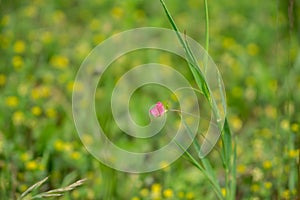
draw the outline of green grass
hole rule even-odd
[[[137,200],[158,199],[217,199],[216,194],[233,199],[296,199],[299,194],[299,164],[300,124],[299,118],[300,90],[299,15],[299,5],[295,4],[293,15],[294,25],[290,26],[291,19],[288,14],[288,4],[274,1],[208,1],[209,37],[206,31],[205,1],[193,0],[184,1],[174,0],[166,0],[165,2],[179,30],[194,38],[207,49],[209,40],[209,54],[219,67],[225,86],[228,106],[227,117],[233,138],[226,136],[226,130],[217,145],[204,162],[198,159],[196,150],[189,148],[190,155],[197,158],[198,168],[211,169],[218,188],[217,194],[207,179],[207,172],[200,171],[188,162],[188,157],[184,156],[163,170],[144,174],[129,174],[116,171],[101,164],[86,151],[77,134],[72,117],[72,88],[76,73],[82,61],[97,44],[115,33],[136,27],[149,26],[172,28],[159,0],[151,1],[98,1],[94,0],[88,1],[47,1],[35,0],[27,1],[0,1],[0,111],[0,197],[4,199],[16,199],[31,186],[49,175],[49,179],[35,192],[41,193],[58,188],[64,188],[80,179],[87,178],[83,185],[65,194],[60,199],[133,199]],[[98,119],[108,133],[108,137],[127,150],[136,147],[144,150],[153,149],[166,143],[169,139],[162,137],[156,142],[142,142],[132,147],[132,139],[123,135],[114,122],[111,113],[107,111],[109,96],[116,81],[123,71],[138,64],[156,61],[170,65],[184,74],[195,88],[202,88],[197,86],[202,80],[195,81],[194,75],[184,61],[164,52],[134,53],[118,60],[104,77],[104,81],[99,83],[95,100]],[[140,118],[142,124],[146,121],[143,104],[153,104],[159,101],[169,101],[166,92],[156,87],[157,93],[151,93],[151,88],[141,88],[131,101],[135,118]],[[236,180],[228,173],[228,169],[235,171],[231,165],[233,153],[236,147]],[[234,186],[228,184],[228,180],[236,181],[236,194]],[[231,150],[230,138],[235,142]]]

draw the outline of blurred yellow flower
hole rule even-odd
[[[41,115],[42,111],[42,110],[39,106],[35,106],[31,108],[31,111],[33,115],[37,116]]]
[[[288,155],[290,158],[297,158],[299,154],[299,149],[292,149],[294,150],[289,150]]]
[[[59,55],[55,55],[57,56],[53,56],[50,61],[50,64],[55,67],[59,69],[65,69],[69,64],[69,59],[67,57]]]
[[[20,184],[19,188],[20,192],[25,192],[25,191],[28,187],[24,184]]]
[[[97,34],[93,36],[93,44],[97,45],[102,42],[105,38],[106,37],[102,34]]]
[[[101,25],[100,21],[96,18],[92,19],[89,25],[89,29],[93,31],[98,30],[99,30]]]
[[[277,116],[277,110],[274,106],[270,105],[267,105],[264,110],[265,110],[265,112],[266,116],[272,119],[275,119]]]
[[[131,200],[140,200],[140,198],[138,197],[135,197],[131,198]]]
[[[154,192],[160,192],[161,190],[162,189],[160,184],[158,183],[156,183],[151,186],[151,191]]]
[[[161,168],[165,171],[169,171],[170,167],[169,168],[169,163],[165,161],[162,161],[162,163],[161,161],[159,165],[160,167]]]
[[[260,188],[258,184],[252,184],[251,187],[251,191],[255,193],[259,191]]]
[[[264,128],[261,130],[261,134],[265,137],[268,138],[272,137],[272,133],[270,129],[266,128]]]
[[[195,197],[194,193],[192,192],[188,192],[186,195],[186,199],[194,199]]]
[[[51,118],[55,118],[57,115],[57,113],[55,109],[53,108],[47,108],[45,112],[47,117]]]
[[[56,140],[54,144],[54,146],[55,150],[60,151],[62,151],[64,148],[64,142],[60,140]]]
[[[246,172],[246,166],[244,165],[238,165],[237,167],[237,171],[242,174]]]
[[[173,191],[170,189],[165,189],[163,192],[164,197],[168,198],[172,198],[173,196]]]
[[[65,15],[64,12],[60,10],[57,10],[53,12],[52,19],[54,23],[58,24],[62,23],[65,19]]]
[[[233,96],[237,98],[239,98],[243,96],[243,89],[241,87],[237,86],[236,86],[234,87],[233,87],[232,91],[231,91]]]
[[[267,160],[263,162],[263,168],[266,169],[270,169],[272,166],[272,162],[268,160]]]
[[[6,81],[6,76],[4,74],[0,74],[0,86],[5,85]]]
[[[280,126],[283,130],[288,131],[290,128],[290,122],[287,120],[283,120],[280,122]]]
[[[30,158],[30,157],[29,153],[25,152],[21,154],[20,157],[21,161],[25,162],[29,160]]]
[[[230,121],[232,125],[232,127],[234,131],[238,131],[242,128],[243,124],[242,120],[238,117],[236,116],[234,116],[230,118]]]
[[[294,132],[298,132],[299,130],[299,124],[295,123],[294,122],[291,126],[291,130]]]
[[[161,189],[162,189],[160,184],[156,183],[157,184],[153,184],[151,187],[151,198],[154,199],[159,199],[161,196]]]
[[[283,193],[281,195],[283,199],[289,200],[290,198],[290,191],[288,190],[287,190],[283,191]]]
[[[247,45],[247,50],[248,54],[252,56],[257,55],[258,51],[259,53],[259,48],[256,44],[252,43],[251,43]]]
[[[81,156],[79,152],[75,151],[71,153],[71,158],[75,160],[79,160]]]
[[[1,24],[4,26],[6,26],[8,24],[10,20],[10,16],[8,15],[4,15],[1,20]]]
[[[143,197],[147,197],[149,194],[149,190],[146,188],[144,188],[140,190],[140,195]]]
[[[112,9],[111,12],[112,16],[117,19],[120,19],[123,15],[124,14],[123,9],[119,7],[116,7]]]
[[[24,10],[24,15],[28,17],[35,17],[37,13],[37,7],[30,5],[31,6],[27,6]]]
[[[48,44],[52,42],[53,40],[53,36],[51,32],[47,31],[41,34],[41,40],[43,44]]]
[[[71,193],[72,198],[77,199],[80,197],[80,194],[78,190],[73,190]]]
[[[264,185],[266,189],[270,189],[272,187],[272,183],[268,181],[264,183]]]
[[[222,43],[223,47],[223,48],[228,49],[231,47],[233,47],[231,46],[235,44],[235,40],[232,38],[227,37],[225,38],[224,38]]]
[[[12,119],[14,124],[17,125],[21,125],[24,121],[25,120],[24,113],[20,111],[16,111],[18,112],[14,112],[13,115]]]
[[[15,96],[10,96],[6,98],[5,101],[6,105],[9,107],[14,107],[18,106],[19,102],[18,98]]]
[[[221,188],[221,192],[223,197],[226,197],[226,189],[225,188]]]
[[[38,86],[40,87],[36,87],[31,90],[31,95],[32,99],[34,99],[45,98],[49,97],[50,93],[50,91],[49,87],[45,86]]]
[[[23,67],[24,63],[23,58],[19,56],[14,56],[12,59],[12,64],[15,69],[19,69]]]
[[[14,47],[14,52],[17,53],[23,53],[25,50],[25,42],[21,40],[19,40],[15,42]]]
[[[25,166],[26,170],[32,170],[32,171],[37,169],[38,167],[38,163],[35,161],[29,161],[25,163]]]
[[[184,194],[185,195],[183,191],[180,191],[177,196],[180,198],[184,198]]]

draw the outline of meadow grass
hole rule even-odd
[[[184,1],[176,0],[165,0],[167,14],[159,1],[98,1],[94,0],[86,1],[50,1],[33,0],[29,1],[2,1],[0,8],[0,148],[0,199],[16,199],[26,195],[63,195],[58,199],[128,199],[137,200],[172,199],[299,199],[299,156],[300,124],[299,120],[300,90],[299,15],[299,5],[290,1],[231,1],[221,0],[217,2],[193,0]],[[198,157],[196,141],[184,156],[169,166],[162,162],[163,170],[138,175],[119,172],[104,166],[87,152],[77,135],[72,117],[71,98],[75,76],[82,61],[96,45],[117,32],[141,26],[152,26],[179,29],[195,39],[204,46],[216,63],[222,76],[226,90],[228,109],[223,131],[220,140],[212,152],[205,158]],[[143,151],[151,150],[165,145],[169,139],[162,136],[153,141],[136,141],[122,134],[113,120],[112,114],[106,110],[110,105],[109,97],[118,77],[132,66],[153,61],[172,66],[183,74],[195,88],[200,88],[205,100],[209,99],[210,93],[206,90],[205,80],[199,71],[190,51],[188,43],[184,37],[180,39],[187,53],[187,62],[164,52],[135,52],[114,62],[108,72],[103,74],[103,81],[99,83],[95,97],[98,120],[108,134],[109,138],[122,148],[130,150],[139,149]],[[156,88],[155,93],[147,92],[150,88],[142,88],[131,101],[134,106],[133,115],[142,122],[148,120],[143,105],[150,105],[171,96],[166,90]],[[75,180],[87,179],[82,185]],[[38,187],[33,193],[25,192]]]

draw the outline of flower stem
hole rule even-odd
[[[208,54],[209,48],[209,23],[208,8],[208,4],[207,0],[204,0],[205,10],[205,41],[206,39],[205,44],[205,49],[207,52]]]

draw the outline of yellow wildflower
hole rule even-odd
[[[50,61],[51,65],[52,65],[57,68],[60,69],[65,69],[69,64],[69,59],[67,57],[59,55],[55,55],[57,56],[53,56]]]
[[[19,111],[15,112],[14,111],[12,119],[14,124],[16,125],[20,125],[24,122],[25,118],[23,112]]]
[[[5,85],[6,81],[6,76],[4,74],[0,74],[0,86]]]
[[[123,9],[118,7],[116,7],[112,9],[111,13],[114,18],[119,19],[123,16]]]
[[[192,192],[188,192],[186,195],[186,199],[194,199],[195,197],[194,193]]]
[[[163,191],[163,193],[164,197],[168,198],[172,198],[173,196],[173,191],[171,189],[167,189]]]
[[[25,191],[28,187],[24,184],[21,184],[19,187],[20,192],[25,192]]]
[[[94,31],[95,30],[99,30],[99,29],[101,25],[100,21],[99,20],[95,18],[94,20],[93,18],[89,25],[89,29]]]
[[[265,109],[264,109],[267,116],[268,117],[274,119],[277,117],[277,109],[274,107],[270,105],[268,105],[268,107],[267,105]]]
[[[14,47],[14,52],[17,53],[23,53],[25,50],[25,43],[21,40],[19,40],[15,42]]]
[[[10,16],[8,15],[4,15],[1,20],[1,24],[4,26],[6,26],[8,24],[10,20]]]
[[[272,187],[272,183],[268,181],[264,183],[264,185],[266,189],[270,189]]]
[[[231,116],[232,127],[234,131],[238,131],[242,128],[243,124],[242,120],[238,117],[237,116],[233,116],[232,118]]]
[[[153,184],[151,188],[151,196],[153,199],[157,199],[161,197],[161,185],[159,184]]]
[[[36,106],[35,106],[31,108],[31,111],[33,115],[37,116],[41,115],[42,111],[40,107]]]
[[[64,149],[64,145],[63,141],[59,140],[56,140],[54,144],[54,146],[55,150],[60,151],[62,151]]]
[[[283,191],[282,195],[281,195],[283,199],[290,199],[290,191],[288,190],[284,190],[286,191]]]
[[[222,44],[224,48],[228,49],[234,45],[235,44],[235,40],[232,38],[224,38]]]
[[[36,170],[38,167],[38,165],[36,161],[28,161],[27,163],[26,161],[25,168],[28,170]]]
[[[161,185],[157,183],[155,185],[154,183],[151,187],[151,191],[154,192],[160,192],[161,190]]]
[[[10,96],[6,98],[5,102],[8,107],[16,107],[19,103],[19,101],[17,97],[15,96]]]
[[[25,152],[21,154],[20,157],[21,161],[25,162],[29,160],[30,158],[30,157],[29,153]]]
[[[24,63],[23,58],[19,56],[14,56],[12,60],[12,64],[15,69],[19,69],[23,67]]]
[[[272,162],[268,160],[267,160],[263,162],[263,165],[264,169],[270,169],[272,166]]]
[[[244,165],[238,165],[237,167],[237,171],[240,173],[245,173],[246,169],[246,166]]]
[[[288,131],[290,127],[290,122],[287,120],[282,120],[280,124],[280,126],[283,130]]]
[[[130,200],[140,200],[140,198],[136,197],[134,197]]]
[[[222,188],[221,191],[223,197],[226,197],[226,189],[224,188]]]
[[[41,39],[44,44],[48,44],[52,42],[53,38],[52,33],[47,31],[47,32],[42,33],[41,35]]]
[[[299,150],[297,149],[291,149],[293,150],[289,150],[288,154],[290,158],[297,158],[299,154]]]
[[[78,199],[80,196],[80,194],[78,190],[74,190],[71,192],[71,196],[75,199]]]
[[[34,99],[44,98],[48,97],[50,95],[50,91],[49,87],[45,86],[39,86],[41,87],[36,87],[32,89],[31,94],[32,99],[36,100]]]
[[[140,195],[143,197],[147,197],[149,194],[149,190],[146,188],[144,188],[140,191]]]
[[[177,196],[180,198],[184,198],[184,192],[182,191],[180,191]]]
[[[248,54],[252,56],[257,55],[258,51],[259,53],[259,48],[256,44],[252,43],[251,42],[248,46],[247,44],[247,50]]]
[[[258,192],[260,187],[259,186],[258,184],[254,184],[252,185],[251,186],[251,191],[255,193],[256,192]]]
[[[163,168],[164,171],[169,171],[170,167],[169,168],[169,163],[165,161],[161,161],[163,162],[159,162],[161,163],[159,164],[161,168]]]
[[[47,108],[45,112],[46,112],[46,115],[50,118],[55,118],[57,115],[57,113],[55,109],[53,108]]]
[[[299,124],[295,123],[294,122],[291,126],[291,130],[294,132],[298,132],[299,130]],[[1,86],[1,82],[0,84]],[[1,79],[0,78],[0,80],[1,80]]]
[[[76,160],[80,159],[80,155],[81,156],[79,152],[75,151],[71,153],[71,158],[75,160]]]

